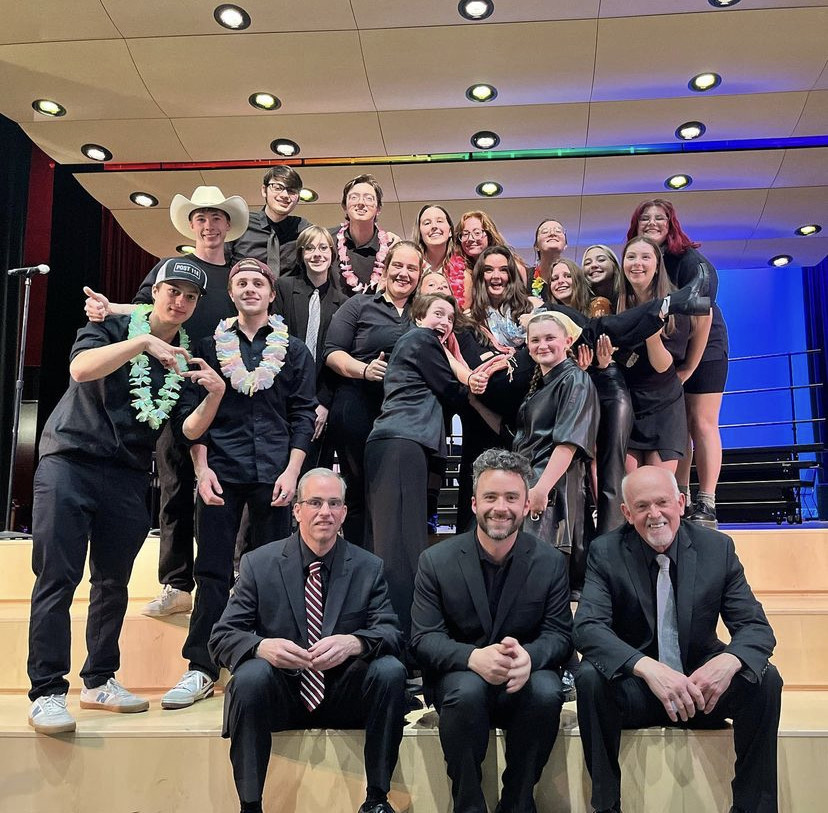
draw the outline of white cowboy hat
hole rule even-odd
[[[230,228],[225,238],[226,243],[237,239],[247,230],[249,215],[249,210],[245,200],[239,196],[234,196],[226,198],[219,188],[214,186],[199,186],[194,191],[190,200],[181,194],[175,195],[170,206],[170,218],[176,229],[185,237],[192,238],[192,233],[189,220],[191,213],[197,209],[206,208],[214,208],[225,212],[230,220]]]

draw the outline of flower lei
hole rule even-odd
[[[216,345],[216,354],[223,374],[238,392],[251,396],[256,392],[270,388],[283,366],[289,342],[288,331],[283,318],[279,315],[271,315],[267,321],[271,331],[267,338],[261,363],[253,370],[249,372],[241,357],[238,333],[231,329],[236,317],[220,321],[214,334]]]
[[[457,301],[461,310],[466,307],[465,298],[465,284],[466,262],[459,253],[455,253],[446,259],[443,265],[443,271],[449,282],[452,294]]]
[[[167,418],[179,397],[182,379],[181,358],[176,355],[176,366],[168,370],[156,398],[152,397],[149,367],[149,359],[147,353],[140,353],[131,359],[131,365],[129,377],[130,393],[135,398],[130,404],[137,413],[137,421],[148,423],[151,429],[157,430]],[[128,339],[150,333],[149,314],[152,310],[152,305],[146,304],[137,306],[131,315],[128,327]],[[179,346],[185,350],[189,350],[189,339],[184,328],[178,328]]]
[[[541,274],[539,265],[535,269],[531,287],[532,294],[537,297],[541,297],[542,291],[546,283]]]
[[[355,293],[361,293],[377,287],[384,268],[384,261],[389,249],[389,239],[386,231],[377,226],[379,246],[375,259],[372,273],[368,283],[361,283],[353,271],[352,266],[345,243],[345,234],[348,227],[348,221],[342,223],[336,237],[337,251],[341,275],[349,287],[353,289]]]

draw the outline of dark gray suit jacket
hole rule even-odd
[[[412,613],[411,651],[422,668],[425,686],[433,685],[442,673],[468,669],[467,662],[472,651],[512,636],[528,651],[532,662],[532,671],[558,668],[565,663],[572,650],[567,566],[565,556],[548,544],[527,533],[519,532],[513,550],[513,558],[495,618],[491,618],[474,531],[440,542],[420,555]]]
[[[761,680],[775,645],[775,638],[761,606],[748,585],[732,539],[724,534],[682,521],[673,545],[679,545],[676,599],[681,655],[687,675],[720,652],[728,652],[739,658],[745,666],[742,675],[752,681]],[[652,582],[641,550],[642,540],[633,526],[627,524],[592,541],[588,558],[586,579],[575,619],[575,646],[608,680],[624,673],[653,641],[657,634]],[[718,638],[716,629],[720,615],[730,633],[732,641],[726,645]]]
[[[304,600],[304,578],[299,537],[294,534],[286,539],[270,543],[247,554],[242,559],[234,593],[213,629],[209,644],[210,653],[216,662],[232,671],[251,654],[262,638],[286,638],[306,648],[308,644],[306,614]],[[336,543],[336,550],[328,580],[322,627],[322,637],[337,634],[352,634],[366,641],[368,658],[399,654],[402,648],[402,636],[389,599],[381,560],[372,554],[340,539]]]

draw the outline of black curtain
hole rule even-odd
[[[806,326],[807,348],[821,351],[809,357],[809,383],[822,385],[812,390],[812,415],[816,418],[826,418],[825,404],[828,400],[828,347],[825,340],[828,333],[828,257],[816,266],[803,268],[803,290],[806,312]],[[828,519],[828,468],[828,454],[824,451],[828,446],[828,428],[824,422],[817,422],[815,426],[815,435],[824,450],[816,456],[820,466],[817,475],[817,483],[816,490],[819,519]]]
[[[99,290],[101,247],[101,205],[88,194],[67,169],[58,165],[55,169],[50,258],[51,268],[47,297],[39,393],[37,438],[44,424],[68,386],[69,378],[69,354],[78,329],[86,323],[83,307],[85,297],[82,291],[84,284]]]
[[[0,512],[0,524],[4,521],[8,490],[8,469],[10,460],[17,359],[17,338],[19,326],[19,300],[20,284],[18,278],[9,278],[5,272],[9,268],[22,265],[27,209],[31,143],[16,123],[0,115],[0,274],[0,385],[0,494],[2,501]]]

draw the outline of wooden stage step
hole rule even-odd
[[[69,705],[79,724],[76,734],[51,737],[36,734],[26,723],[28,701],[22,696],[0,697],[0,764],[4,765],[0,790],[0,810],[21,813],[73,813],[80,811],[139,811],[143,813],[200,813],[238,810],[228,756],[228,741],[220,738],[221,698],[217,697],[180,711],[161,711],[155,696],[150,712],[131,716],[80,710],[74,698]],[[729,810],[733,758],[731,731],[694,732],[655,728],[625,732],[622,739],[623,809],[643,813],[710,813]],[[275,734],[264,810],[295,813],[353,813],[364,799],[363,736],[359,731],[314,731]],[[782,722],[779,736],[780,808],[781,813],[814,813],[822,810],[828,791],[828,692],[786,692],[783,696]],[[450,810],[450,792],[432,711],[410,714],[390,799],[398,813],[443,813]],[[584,766],[573,702],[563,708],[561,731],[536,793],[538,813],[583,813],[588,810],[589,780]],[[498,778],[504,767],[502,734],[494,731],[484,769],[484,788],[491,810],[497,801]]]

